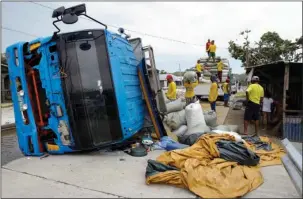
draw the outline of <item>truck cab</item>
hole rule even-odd
[[[143,127],[146,110],[138,74],[138,69],[145,67],[145,57],[141,56],[139,61],[136,54],[143,54],[143,48],[134,48],[123,29],[119,29],[119,34],[109,31],[106,25],[92,18],[86,14],[85,4],[65,9],[63,6],[53,11],[53,24],[58,30],[51,36],[27,42],[19,42],[10,46],[6,50],[9,72],[19,148],[26,155],[42,156],[45,152],[57,154],[94,149],[125,141],[134,135]],[[68,24],[72,24],[78,21],[79,16],[86,17],[98,23],[102,28],[61,33],[56,23],[61,22]]]

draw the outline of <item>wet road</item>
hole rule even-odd
[[[13,130],[5,131],[1,132],[1,166],[2,166],[14,160],[24,157],[19,148],[16,134],[15,129]]]

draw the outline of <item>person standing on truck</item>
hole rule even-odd
[[[208,100],[210,104],[211,108],[211,110],[215,111],[216,113],[216,102],[218,95],[218,90],[217,77],[213,75],[212,77],[211,75],[211,82],[212,82],[211,84]]]
[[[230,94],[229,83],[230,82],[228,78],[224,84],[223,82],[222,89],[224,93],[224,106],[227,107],[228,107],[228,103]]]
[[[198,60],[196,66],[196,71],[198,79],[198,83],[200,80],[200,78],[202,73],[204,69],[204,67],[201,63],[200,60]]]
[[[213,62],[215,62],[216,52],[216,47],[215,42],[216,41],[212,40],[210,46],[208,47],[209,55],[208,61],[211,57],[213,60]]]
[[[217,65],[217,71],[218,77],[220,81],[221,84],[222,80],[222,73],[224,66],[223,62],[222,62],[221,58],[218,59],[219,61]]]
[[[176,84],[173,80],[172,74],[171,76],[170,74],[166,76],[167,82],[169,83],[168,88],[168,92],[166,93],[166,97],[170,100],[172,100],[170,101],[176,100]]]
[[[244,115],[244,134],[248,135],[247,134],[247,132],[249,121],[255,121],[255,134],[258,134],[258,130],[260,113],[260,103],[261,105],[263,100],[264,94],[264,90],[262,86],[260,85],[259,84],[259,77],[257,76],[253,76],[251,82],[251,83],[247,89],[246,92],[247,103]]]
[[[209,47],[211,44],[210,39],[209,38],[206,44],[206,51],[209,58],[210,55]]]

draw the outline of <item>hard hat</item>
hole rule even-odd
[[[172,75],[168,74],[166,77],[167,81],[169,79],[173,79]]]

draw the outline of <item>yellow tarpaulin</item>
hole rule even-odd
[[[187,188],[197,195],[203,198],[232,198],[242,196],[260,186],[263,182],[263,178],[259,168],[259,166],[265,166],[277,164],[281,164],[280,158],[284,152],[275,144],[272,145],[273,151],[267,151],[263,150],[255,151],[253,144],[245,143],[248,148],[257,153],[260,157],[260,165],[252,167],[240,165],[236,162],[232,162],[219,158],[219,152],[215,142],[223,139],[234,141],[234,137],[229,135],[207,134],[200,137],[196,143],[190,147],[182,149],[166,152],[161,155],[157,158],[157,162],[177,168],[178,170],[163,170],[156,172],[150,172],[151,174],[146,176],[146,183],[148,184],[153,183],[174,185],[180,187]],[[261,141],[269,141],[268,139],[262,137]]]

